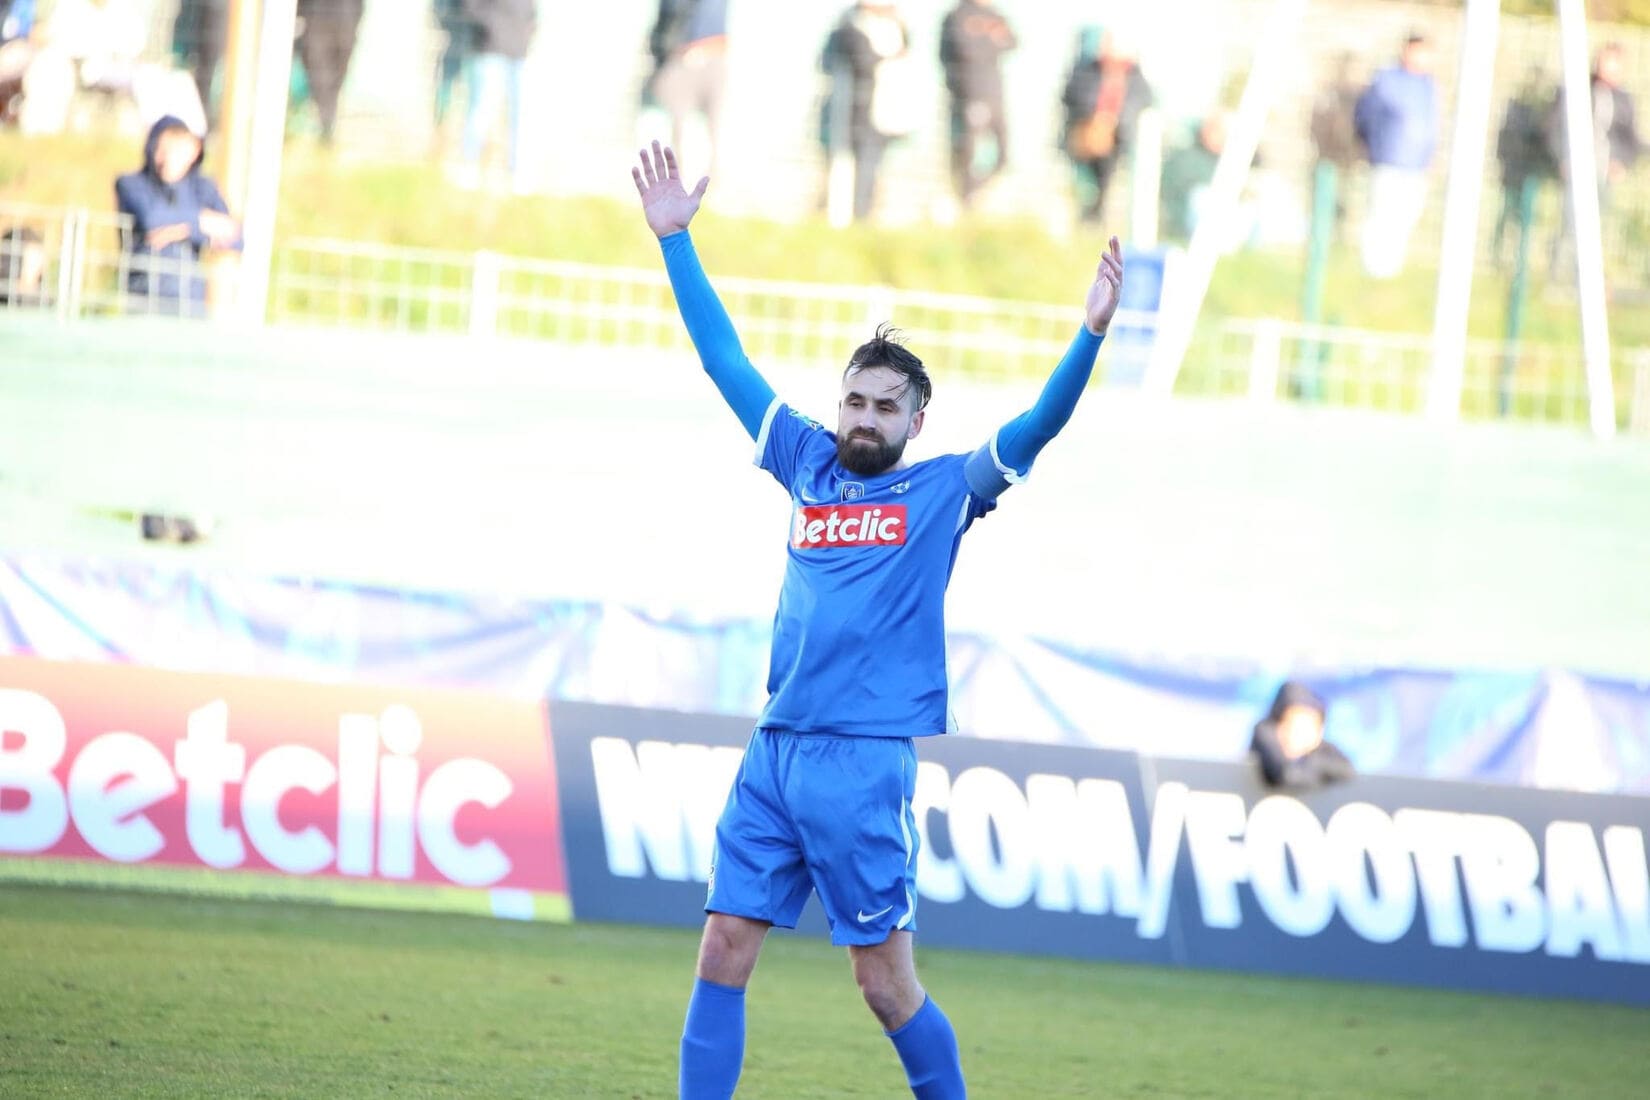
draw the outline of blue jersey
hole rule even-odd
[[[837,435],[775,400],[759,433],[757,462],[790,493],[792,507],[785,574],[774,624],[768,683],[770,697],[757,725],[800,732],[905,738],[942,733],[950,728],[943,601],[961,538],[972,523],[996,504],[970,487],[968,454],[945,455],[869,477],[854,474],[837,463]]]
[[[835,434],[783,405],[746,356],[730,320],[707,280],[686,230],[659,239],[679,309],[707,373],[757,446],[757,461],[791,494],[792,510],[787,568],[775,620],[768,685],[770,697],[758,725],[792,732],[902,738],[942,733],[950,728],[943,603],[960,538],[1008,486],[1026,477],[1038,453],[1068,421],[1090,376],[1103,336],[1081,326],[1031,409],[1008,421],[973,455],[946,455],[872,477],[860,477],[837,465]]]

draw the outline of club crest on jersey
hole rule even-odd
[[[865,486],[861,483],[849,481],[841,483],[840,490],[840,499],[845,502],[861,498],[865,495]]]
[[[902,545],[906,542],[907,512],[905,505],[838,505],[801,506],[795,510],[790,545],[799,550],[844,547]]]

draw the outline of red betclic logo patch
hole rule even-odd
[[[906,505],[834,504],[798,507],[794,513],[790,546],[800,550],[832,547],[904,545],[906,538]]]

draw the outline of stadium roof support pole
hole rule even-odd
[[[1566,139],[1567,196],[1572,213],[1583,351],[1588,386],[1590,422],[1595,437],[1608,439],[1615,434],[1614,399],[1604,281],[1597,163],[1594,142],[1593,105],[1587,43],[1586,13],[1581,0],[1557,0],[1560,25]]]
[[[247,193],[242,217],[243,235],[240,318],[244,324],[263,325],[267,312],[274,230],[281,175],[296,18],[296,0],[264,0],[259,41],[255,103],[252,111],[247,163]]]
[[[223,71],[223,87],[220,111],[218,146],[224,151],[225,163],[222,179],[225,197],[232,211],[245,212],[251,118],[257,59],[260,0],[229,0],[226,18],[227,32]]]
[[[1164,290],[1161,320],[1142,384],[1146,392],[1164,395],[1171,394],[1203,305],[1221,240],[1236,215],[1239,198],[1249,172],[1269,106],[1280,77],[1290,69],[1307,0],[1276,0],[1258,37],[1259,41],[1225,145],[1209,187],[1205,208],[1198,220],[1183,262],[1175,264]]]
[[[1432,365],[1427,408],[1429,418],[1450,423],[1460,418],[1471,290],[1476,257],[1477,232],[1500,13],[1500,0],[1467,0],[1456,99],[1456,113],[1450,154],[1432,342]]]

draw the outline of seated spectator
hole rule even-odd
[[[1288,680],[1280,686],[1267,714],[1254,728],[1251,748],[1258,756],[1263,778],[1268,786],[1276,788],[1312,788],[1351,778],[1357,773],[1348,758],[1332,744],[1324,740],[1325,704],[1311,689],[1298,681]]]
[[[140,59],[147,40],[146,10],[131,0],[55,0],[46,19],[33,35],[34,50],[23,76],[19,127],[27,134],[59,133],[67,128],[77,94],[86,90],[130,102],[143,126],[168,113],[182,118],[197,130],[205,130],[205,110],[192,75]]]
[[[203,140],[179,119],[165,116],[152,126],[145,147],[144,168],[118,177],[115,187],[119,211],[133,220],[125,241],[130,260],[127,282],[130,306],[134,311],[192,316],[205,316],[208,284],[200,260],[207,248],[239,248],[240,230],[214,182],[199,172],[203,156]]]
[[[40,234],[31,227],[21,226],[8,229],[0,236],[0,307],[37,307],[49,304],[44,289],[46,258],[44,242]]]

